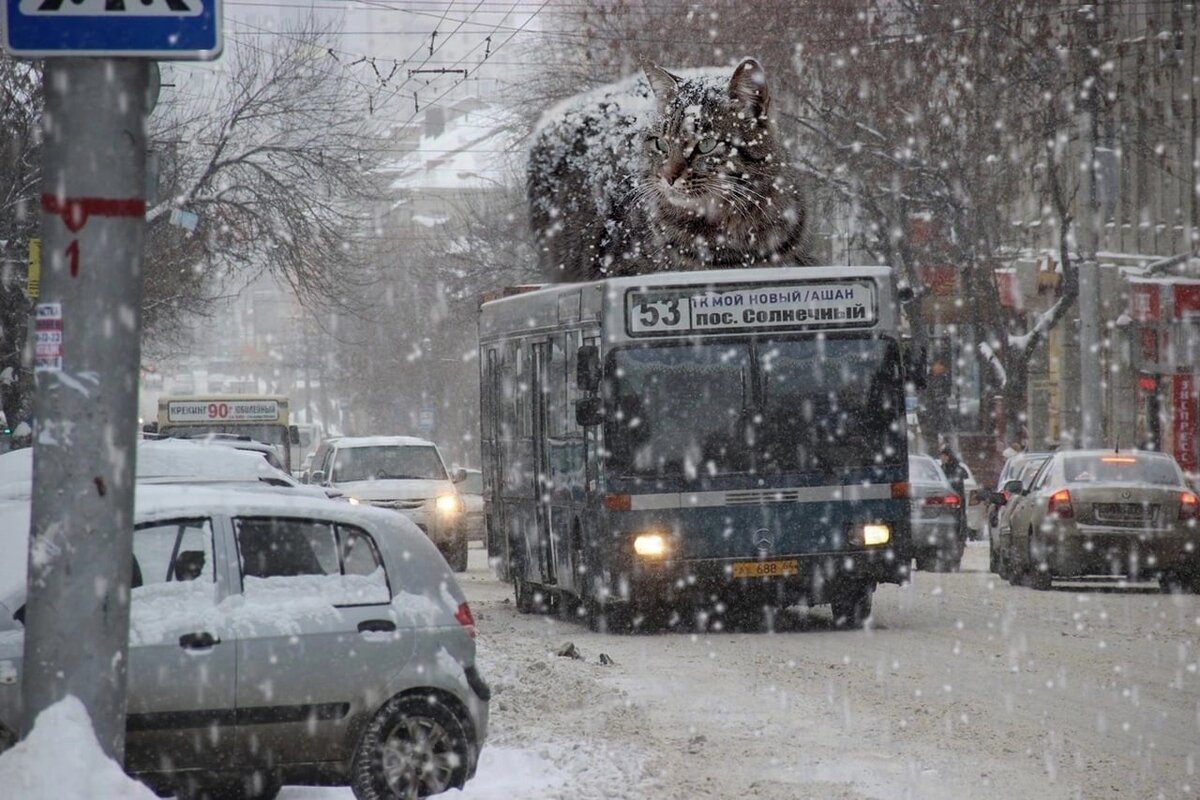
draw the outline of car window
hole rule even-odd
[[[332,471],[332,480],[338,482],[392,479],[420,479],[447,480],[447,474],[436,447],[425,445],[382,445],[339,449],[334,459]]]
[[[134,588],[157,583],[198,580],[210,582],[215,580],[212,525],[208,519],[186,519],[160,522],[139,526],[135,531],[133,539],[134,572],[132,584]]]
[[[483,494],[483,485],[481,473],[468,472],[466,479],[462,482],[462,492],[469,494]]]
[[[1040,490],[1047,482],[1052,470],[1053,459],[1050,459],[1039,466],[1038,470],[1031,479],[1031,485],[1033,489]]]
[[[243,517],[234,520],[244,592],[248,596],[278,596],[283,600],[290,596],[320,597],[335,605],[354,605],[389,602],[391,595],[377,547],[368,533],[357,527],[321,520],[268,517]]]
[[[910,479],[918,481],[929,482],[941,482],[945,481],[944,475],[940,468],[932,459],[924,458],[910,458],[909,463]]]
[[[1159,456],[1142,456],[1114,454],[1100,455],[1074,455],[1064,457],[1064,473],[1069,483],[1111,482],[1130,483],[1143,483],[1161,485],[1182,485],[1178,471],[1173,460]]]

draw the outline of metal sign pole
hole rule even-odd
[[[38,713],[69,694],[78,698],[89,711],[97,738],[106,753],[121,762],[124,747],[138,374],[140,358],[142,249],[145,221],[145,108],[149,67],[146,60],[110,58],[58,58],[45,61],[45,88],[42,282],[36,317],[34,462],[23,687],[23,730],[27,734]]]

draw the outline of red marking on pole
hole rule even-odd
[[[69,260],[69,269],[71,277],[77,277],[79,270],[79,245],[78,240],[73,240],[66,249],[66,254]]]
[[[119,199],[86,197],[82,198],[60,198],[53,194],[45,193],[42,197],[42,208],[45,213],[59,215],[70,232],[77,232],[85,226],[90,215],[110,217],[145,217],[145,201],[140,198]]]

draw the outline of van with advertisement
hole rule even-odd
[[[293,468],[291,461],[292,445],[299,443],[299,432],[296,426],[289,424],[289,404],[286,396],[270,395],[214,395],[210,396],[164,396],[159,398],[157,424],[148,429],[164,438],[238,437],[274,446],[286,472],[290,473]]]

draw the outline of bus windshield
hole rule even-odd
[[[606,426],[607,467],[611,475],[693,480],[724,475],[839,471],[902,464],[904,458],[903,381],[898,348],[892,339],[834,338],[780,338],[735,342],[699,342],[620,349],[610,356],[606,392],[609,410]]]

